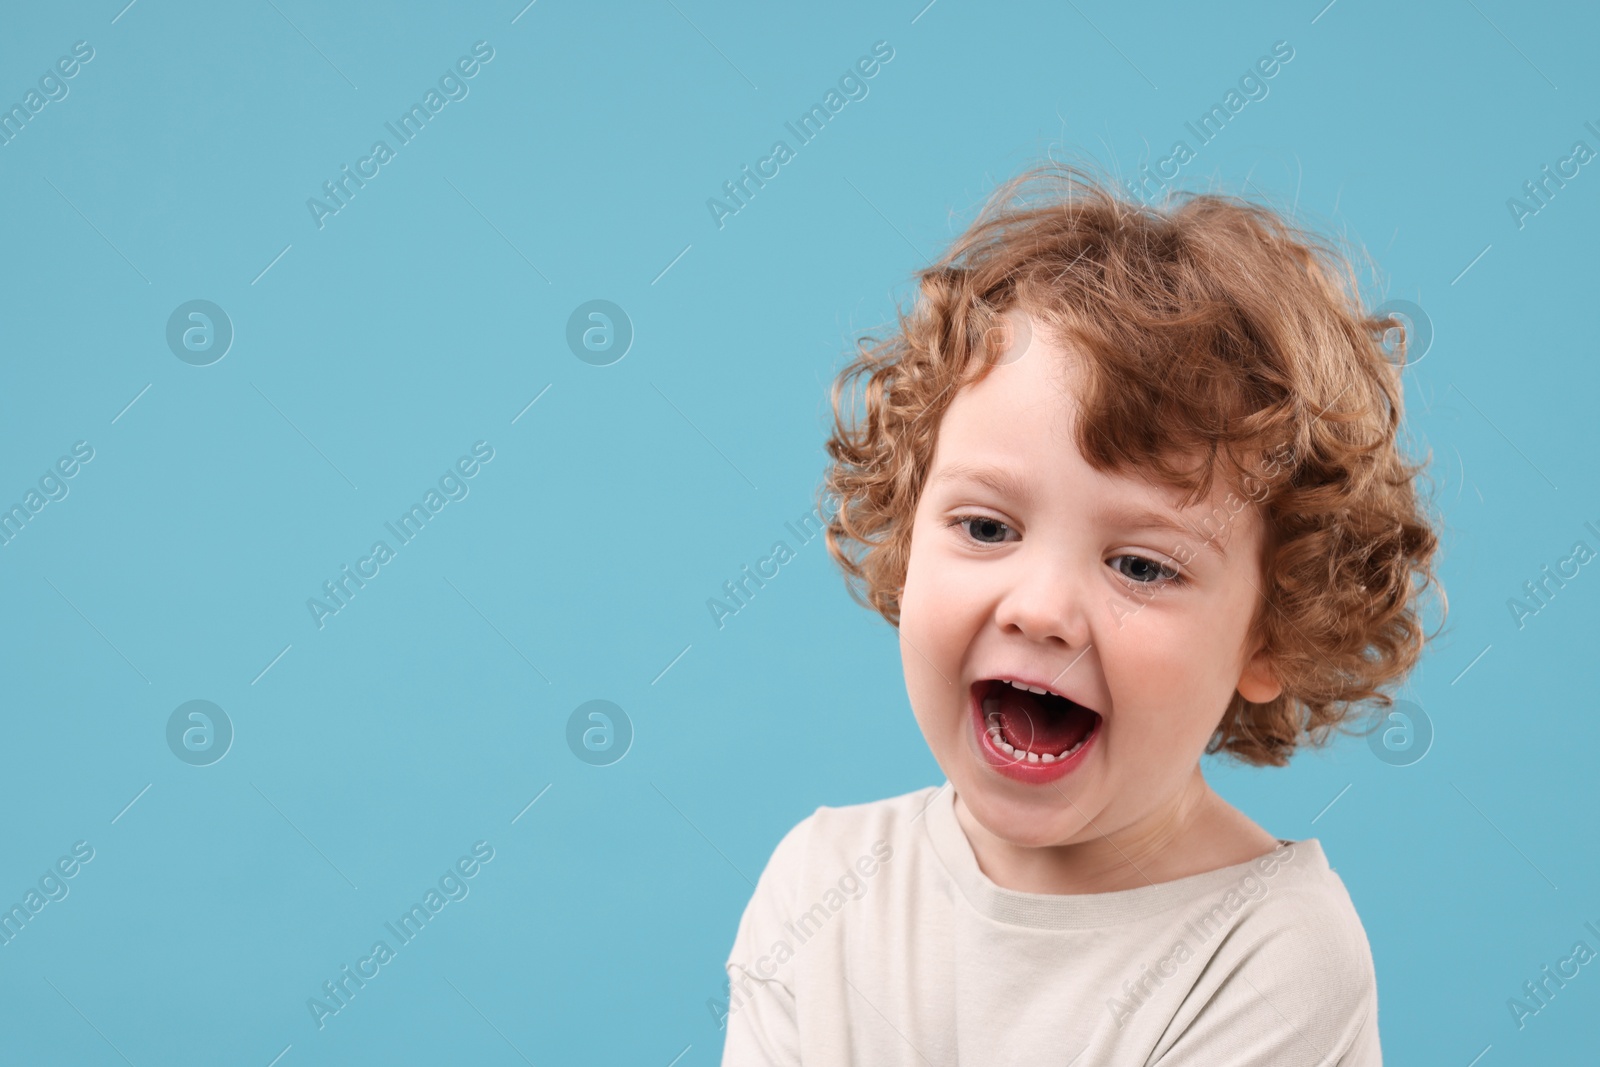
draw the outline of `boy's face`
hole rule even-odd
[[[993,835],[1018,846],[1067,845],[1159,824],[1195,776],[1200,756],[1236,689],[1251,701],[1268,701],[1280,692],[1264,658],[1245,646],[1246,630],[1260,597],[1262,529],[1255,508],[1219,484],[1211,500],[1178,512],[1179,492],[1133,478],[1101,474],[1088,465],[1072,442],[1079,355],[1048,340],[1037,320],[1028,320],[1034,333],[1024,355],[1011,349],[983,381],[961,390],[946,412],[916,515],[901,608],[901,647],[909,699],[933,754],[971,814]],[[1152,527],[1130,513],[1164,514],[1191,528],[1182,532]],[[1038,698],[995,679],[1022,681],[1055,694]],[[983,471],[1003,476],[1009,484],[998,488],[978,480]]]

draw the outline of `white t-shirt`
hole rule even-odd
[[[741,919],[727,967],[731,987],[723,1066],[804,1064],[808,1067],[979,1065],[1145,1065],[1149,1067],[1379,1067],[1375,974],[1367,938],[1347,892],[1314,838],[1290,843],[1247,863],[1129,890],[1077,895],[1034,894],[999,888],[983,874],[955,815],[949,782],[889,799],[846,807],[821,807],[793,828],[777,846]]]

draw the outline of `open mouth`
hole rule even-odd
[[[1102,719],[1098,713],[1057,694],[1005,679],[985,679],[973,684],[972,691],[979,731],[998,764],[1008,763],[1019,769],[1068,769],[1056,765],[1072,763],[1098,733]]]

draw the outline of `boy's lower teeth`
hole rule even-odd
[[[1083,747],[1088,738],[1088,733],[1069,749],[1060,753],[1038,752],[1014,746],[1005,740],[1001,730],[999,713],[994,709],[996,702],[991,699],[984,701],[987,732],[991,740],[999,750],[1024,762],[1049,764],[1070,757]]]

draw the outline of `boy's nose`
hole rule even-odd
[[[1084,648],[1090,641],[1088,590],[1093,584],[1086,576],[1074,573],[1066,564],[1055,560],[1036,559],[1028,562],[1019,561],[1018,570],[996,606],[995,621],[1003,632],[1018,634],[1036,642],[1061,645],[1070,648]]]

